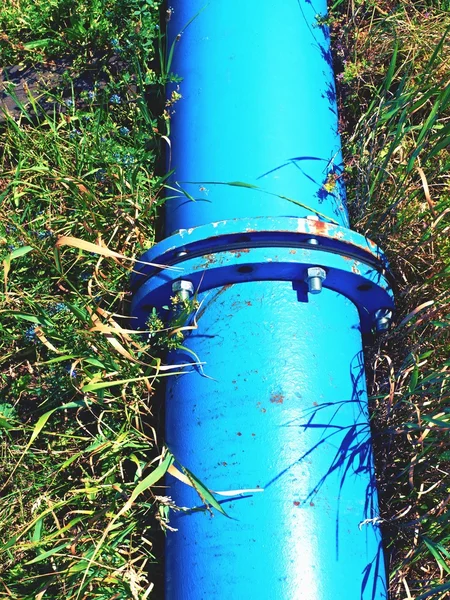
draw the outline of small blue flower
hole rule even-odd
[[[125,136],[129,135],[130,131],[130,129],[124,126],[119,129],[119,131],[120,135]]]
[[[82,272],[80,276],[80,279],[83,281],[88,281],[90,279],[91,275],[89,272]]]
[[[112,157],[116,163],[126,166],[129,166],[135,164],[136,160],[134,156],[130,153],[124,154],[118,153],[120,152],[115,152],[112,156]]]
[[[105,179],[106,174],[106,170],[104,169],[98,169],[95,175],[97,181],[103,182]]]
[[[70,376],[71,377],[76,377],[77,373],[72,364],[66,364],[64,368]]]
[[[40,231],[34,232],[34,234],[38,239],[42,240],[52,236],[53,235],[51,231],[47,230],[44,230]]]
[[[74,103],[72,99],[66,99],[65,102],[66,106],[69,108],[74,106]]]
[[[123,53],[123,49],[120,44],[119,40],[116,38],[115,38],[111,40],[110,41],[111,46],[116,53],[116,54],[120,54],[119,55]]]
[[[36,342],[37,338],[36,329],[33,325],[26,330],[24,335],[25,335],[26,340],[30,342]]]
[[[59,313],[64,312],[68,310],[66,305],[64,303],[60,302],[50,306],[48,310],[49,314],[52,316]]]
[[[121,104],[121,99],[119,95],[115,94],[114,94],[110,97],[109,102],[112,104],[116,105]]]
[[[96,98],[96,95],[94,91],[90,90],[89,90],[87,94],[88,95],[88,99],[92,101],[93,100]]]
[[[75,130],[71,132],[70,131],[69,137],[70,139],[74,139],[81,136],[82,134],[80,130]]]

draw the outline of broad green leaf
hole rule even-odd
[[[167,452],[165,457],[158,467],[157,467],[146,477],[136,486],[126,504],[130,506],[134,503],[138,496],[149,488],[162,478],[165,474],[170,466],[174,461],[173,455],[169,452]]]
[[[23,46],[26,50],[32,50],[36,48],[40,48],[45,47],[51,42],[51,38],[44,38],[46,39],[37,40],[25,43]]]
[[[442,556],[439,550],[439,545],[435,544],[430,540],[424,537],[423,540],[428,549],[442,569],[449,573],[450,573],[450,568],[447,563]]]
[[[29,565],[44,561],[45,560],[64,549],[66,549],[70,546],[66,543],[57,546],[48,551],[44,552],[33,559],[24,563],[24,565]]]
[[[191,482],[193,486],[201,498],[206,504],[211,506],[217,510],[223,515],[228,516],[224,509],[205,485],[190,471],[186,468],[182,466],[182,470]]]
[[[21,257],[27,254],[33,250],[34,250],[34,248],[30,246],[24,246],[17,248],[11,252],[10,257],[11,260],[14,259]]]

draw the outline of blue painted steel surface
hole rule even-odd
[[[173,71],[184,78],[179,89],[183,98],[173,106],[170,165],[174,170],[172,185],[197,200],[177,191],[167,205],[166,232],[181,232],[162,242],[142,258],[149,262],[165,262],[171,269],[142,266],[142,274],[134,279],[134,312],[143,326],[146,310],[168,304],[173,281],[183,277],[199,289],[200,308],[190,322],[198,325],[183,341],[187,351],[178,350],[170,360],[183,365],[197,357],[204,365],[188,367],[183,375],[168,378],[166,405],[166,439],[177,459],[214,491],[256,488],[264,491],[218,496],[229,516],[191,508],[202,507],[202,500],[190,487],[168,476],[168,493],[183,510],[173,514],[167,545],[166,600],[240,599],[309,600],[379,600],[387,598],[368,416],[360,328],[369,326],[376,308],[393,306],[381,253],[372,243],[348,230],[328,30],[320,17],[326,15],[325,1],[289,0],[282,2],[222,0],[173,0],[169,31],[176,44]],[[306,267],[323,265],[328,273],[321,295],[307,295],[304,280]],[[321,221],[310,225],[303,217],[320,213]],[[245,182],[248,186],[228,185],[224,182]],[[320,243],[308,247],[309,236]]]
[[[180,192],[177,198],[169,201],[169,218],[166,227],[167,233],[220,220],[252,216],[306,216],[303,208],[277,196],[285,196],[325,213],[340,224],[348,225],[341,174],[343,170],[336,110],[336,98],[328,29],[316,16],[326,16],[326,1],[288,0],[273,2],[265,0],[189,0],[170,2],[174,9],[168,28],[173,40],[182,31],[176,46],[172,71],[184,78],[179,90],[184,99],[174,105],[171,127],[171,167],[177,172],[174,178],[197,202],[193,203]],[[234,181],[254,185],[274,195],[247,188],[223,185]]]
[[[238,495],[222,503],[230,518],[203,512],[179,514],[170,523],[179,531],[168,534],[166,563],[167,600],[195,600],[206,599],[349,600],[386,598],[382,547],[378,527],[372,523],[360,524],[378,515],[358,314],[352,302],[328,289],[302,303],[288,282],[250,282],[219,288],[204,295],[196,330],[185,343],[205,364],[202,369],[169,379],[166,400],[167,443],[179,460],[213,490],[220,491],[261,487],[263,492]],[[182,507],[202,506],[201,499],[185,485],[170,477],[168,494]],[[179,354],[179,362],[193,361],[189,354]]]
[[[317,219],[282,217],[254,217],[250,218],[225,220],[189,229],[182,229],[175,235],[168,237],[149,250],[142,256],[140,265],[130,281],[133,289],[142,284],[143,280],[156,271],[150,262],[162,265],[171,265],[184,259],[179,253],[186,252],[190,256],[194,253],[198,255],[216,251],[219,246],[228,248],[240,245],[243,249],[247,246],[286,246],[288,242],[292,245],[301,244],[305,246],[314,239],[326,250],[355,257],[363,261],[375,263],[377,269],[387,271],[388,263],[381,249],[373,242],[366,237],[347,228]]]

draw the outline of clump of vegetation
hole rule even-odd
[[[183,342],[178,322],[160,332],[154,323],[147,334],[135,334],[129,321],[129,277],[139,255],[155,242],[155,220],[163,200],[164,178],[155,171],[167,122],[163,101],[159,113],[149,112],[148,96],[157,96],[166,80],[164,37],[159,33],[159,3],[130,0],[107,1],[83,0],[79,2],[10,0],[1,7],[0,61],[3,65],[72,56],[80,69],[94,56],[119,56],[121,71],[111,72],[107,84],[76,91],[70,71],[58,88],[19,100],[11,88],[21,113],[16,119],[6,113],[0,127],[0,258],[3,267],[0,297],[0,449],[0,526],[2,595],[22,600],[40,598],[148,598],[157,580],[161,552],[156,549],[171,501],[157,485],[173,460],[156,435],[152,410],[156,384],[172,371],[160,362],[166,348]],[[163,62],[163,68],[154,71],[155,57]]]
[[[378,242],[387,253],[395,276],[397,309],[393,330],[379,344],[368,360],[371,384],[376,452],[380,477],[381,511],[391,578],[391,599],[447,598],[449,593],[450,524],[447,507],[450,497],[450,442],[448,435],[450,408],[449,342],[450,320],[449,271],[450,185],[448,175],[450,163],[450,88],[448,80],[450,49],[450,6],[445,2],[386,2],[339,2],[334,24],[334,40],[338,73],[341,118],[350,209],[356,228]]]
[[[162,553],[158,545],[172,502],[158,485],[174,460],[157,437],[153,415],[157,382],[173,372],[161,366],[164,353],[183,344],[182,323],[197,306],[174,299],[173,322],[168,327],[152,312],[146,334],[136,335],[126,318],[129,311],[128,281],[137,256],[154,243],[165,180],[157,166],[168,129],[170,102],[158,101],[151,112],[148,98],[163,98],[160,86],[170,79],[170,55],[160,28],[160,2],[149,0],[6,0],[0,9],[0,65],[49,63],[70,56],[70,65],[60,87],[17,101],[21,116],[0,122],[0,257],[3,269],[0,298],[0,487],[0,579],[4,596],[17,600],[41,598],[144,598],[162,594],[157,585]],[[450,132],[449,43],[449,0],[402,0],[336,0],[329,21],[333,31],[349,202],[354,225],[385,248],[396,276],[398,309],[392,329],[368,358],[380,483],[382,518],[389,559],[392,600],[449,597],[450,525],[447,508],[450,500],[449,469],[449,244],[450,186],[448,178]],[[77,89],[73,79],[95,64],[108,74],[103,84]]]
[[[159,14],[160,0],[79,0],[75,3],[71,0],[50,0],[46,2],[31,0],[6,0],[0,13],[0,59],[2,66],[22,63],[33,64],[44,61],[48,61],[69,55],[75,56],[79,64],[89,62],[93,57],[119,55],[125,60],[133,60],[136,56],[144,62],[152,58],[155,48],[155,41],[159,36]]]

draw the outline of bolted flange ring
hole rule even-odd
[[[153,264],[139,265],[131,283],[134,292],[133,296],[132,313],[137,319],[138,326],[143,326],[150,307],[160,308],[167,304],[175,283],[182,280],[190,285],[199,293],[239,282],[271,280],[290,281],[307,292],[310,269],[319,269],[318,274],[322,286],[340,293],[352,300],[359,310],[362,332],[370,331],[375,325],[377,311],[392,311],[394,306],[386,259],[380,249],[372,242],[363,236],[343,227],[327,222],[289,217],[273,218],[262,217],[255,219],[237,219],[210,224],[187,230],[183,230],[159,243],[142,257],[142,261]],[[317,243],[312,245],[309,241],[313,236]]]

